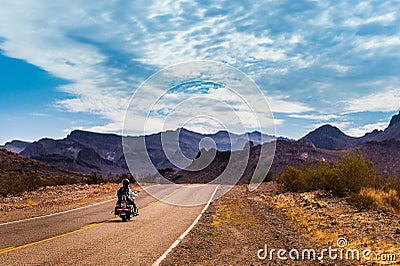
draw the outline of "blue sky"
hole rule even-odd
[[[276,134],[296,138],[325,123],[336,125],[349,135],[360,136],[375,128],[385,129],[391,116],[400,110],[400,1],[390,1],[202,1],[10,1],[4,0],[0,12],[0,143],[14,139],[35,140],[42,137],[62,138],[71,130],[77,128],[103,132],[121,132],[125,111],[130,98],[138,86],[152,74],[172,64],[193,60],[213,60],[230,64],[251,77],[259,86],[268,100],[276,121]]]

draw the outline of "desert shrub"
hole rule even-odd
[[[391,189],[396,190],[398,194],[398,197],[400,197],[400,177],[391,176],[391,177],[386,180],[386,182],[381,182],[385,184],[386,185],[382,188],[386,191],[387,191]]]
[[[9,195],[10,194],[19,194],[27,190],[27,186],[23,178],[19,175],[15,173],[11,172],[12,173],[7,173],[0,176],[0,195],[5,196]]]
[[[354,193],[358,193],[362,187],[370,187],[374,184],[377,177],[379,176],[374,167],[373,163],[364,159],[362,155],[361,151],[357,150],[355,153],[346,155],[339,161],[333,166],[338,169],[341,184],[341,188],[338,192],[343,195]]]
[[[72,184],[81,183],[81,181],[75,178],[70,177],[66,176],[61,176],[50,180],[43,184],[48,185],[65,185]]]
[[[293,167],[289,167],[282,173],[278,179],[278,182],[284,190],[295,192],[311,191],[320,189],[328,191],[337,196],[347,196],[354,193],[358,193],[362,187],[370,187],[376,185],[379,177],[372,163],[364,159],[360,151],[356,151],[355,153],[347,154],[342,157],[338,162],[333,165],[323,162],[313,167],[305,166],[301,169]]]
[[[24,182],[27,190],[34,190],[41,186],[42,184],[41,178],[36,174],[30,174],[24,178]]]
[[[384,199],[384,202],[390,207],[391,207],[394,212],[399,213],[400,211],[400,200],[398,192],[395,190],[390,190]]]
[[[347,200],[349,204],[353,206],[359,210],[362,211],[371,209],[375,202],[375,199],[371,196],[366,194],[354,193],[350,195],[350,196]]]
[[[345,155],[336,163],[332,165],[324,162],[318,164],[313,167],[307,166],[302,166],[302,168],[288,167],[280,176],[277,181],[283,190],[295,192],[301,192],[312,191],[321,189],[329,192],[336,196],[347,197],[347,202],[361,211],[375,208],[400,214],[400,178],[395,177],[387,178],[380,176],[376,171],[372,163],[364,159],[360,151]]]
[[[129,173],[125,173],[118,175],[113,178],[109,179],[112,182],[117,183],[121,183],[124,178],[129,179],[131,184],[136,182],[136,181],[133,175]]]
[[[270,171],[268,171],[263,180],[263,182],[269,182],[273,180],[273,173]]]
[[[400,211],[400,199],[398,193],[395,189],[390,189],[387,191],[381,189],[367,188],[362,188],[359,193],[359,195],[369,197],[373,199],[375,204],[378,209],[395,212],[395,213],[399,213]]]
[[[278,182],[284,190],[287,190],[293,192],[303,192],[308,191],[311,187],[311,182],[310,184],[311,176],[307,176],[303,170],[298,169],[294,167],[288,167],[280,176],[278,179]]]
[[[85,183],[90,184],[99,184],[104,182],[105,181],[102,176],[95,172],[92,172],[90,175],[85,178]]]

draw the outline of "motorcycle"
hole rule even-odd
[[[122,222],[126,222],[130,220],[133,216],[137,216],[138,214],[138,210],[134,208],[134,205],[129,205],[127,199],[126,195],[123,195],[120,203],[117,202],[117,203],[114,209],[114,215],[118,216],[121,218]],[[137,197],[138,193],[138,191],[136,191],[132,194],[134,194],[134,199]]]

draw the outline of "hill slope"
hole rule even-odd
[[[5,195],[9,193],[17,193],[25,190],[34,189],[43,185],[50,185],[74,183],[84,178],[83,175],[54,167],[25,157],[2,149],[0,149],[0,194]]]
[[[324,125],[309,133],[304,137],[300,140],[307,140],[313,143],[316,147],[326,149],[332,150],[339,149],[348,149],[354,147],[358,143],[358,139],[353,137],[348,136],[341,131],[336,127],[329,125]]]

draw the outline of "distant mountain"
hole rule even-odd
[[[341,131],[336,127],[329,125],[324,125],[309,133],[304,137],[299,140],[307,140],[313,143],[316,147],[330,150],[343,149],[348,149],[354,147],[357,142],[358,142],[357,138],[352,137],[348,136]]]
[[[271,143],[266,143],[262,145],[249,146],[250,150],[234,151],[235,152],[223,151],[217,151],[213,160],[206,168],[198,171],[183,170],[179,172],[167,171],[162,171],[163,176],[176,183],[209,183],[219,177],[219,182],[227,184],[234,184],[232,178],[235,177],[239,179],[239,184],[248,183],[253,176],[260,176],[265,177],[268,173],[267,169],[268,167],[266,158],[260,158],[260,154],[261,148],[271,151]],[[322,161],[333,162],[337,161],[343,153],[337,151],[325,150],[317,148],[309,141],[288,141],[278,140],[276,143],[276,148],[273,162],[269,171],[272,177],[277,177],[289,166],[298,166],[304,163],[309,164],[315,164]],[[193,162],[189,168],[192,168],[203,155],[206,159],[208,153],[214,153],[211,150],[207,151],[203,150],[201,156]],[[254,172],[258,163],[262,164],[257,173]],[[227,168],[229,160],[236,162]],[[238,177],[238,173],[243,173]],[[243,163],[246,167],[242,168]],[[249,153],[249,159],[246,158]]]
[[[361,137],[352,137],[345,134],[336,127],[330,125],[326,125],[322,126],[315,130],[309,133],[299,140],[307,140],[312,142],[317,148],[321,148],[331,150],[344,150],[359,147],[365,143],[371,141],[375,141],[380,142],[388,140],[396,139],[400,139],[400,111],[399,114],[393,116],[390,122],[388,127],[383,131],[377,130],[368,133]]]
[[[388,127],[382,132],[381,132],[375,136],[372,140],[375,141],[382,141],[394,139],[400,139],[400,111],[399,114],[395,115],[392,117]]]
[[[154,173],[159,169],[165,169],[169,168],[173,171],[179,171],[191,166],[202,148],[206,151],[216,152],[218,156],[227,156],[227,154],[238,154],[250,141],[254,147],[251,151],[257,152],[258,145],[275,141],[274,137],[256,131],[243,134],[233,134],[223,130],[213,134],[203,134],[191,131],[184,128],[177,129],[144,136],[131,136],[124,138],[125,148],[131,162],[130,166],[135,174],[141,176]],[[123,150],[122,136],[114,134],[106,134],[75,130],[70,133],[66,138],[58,140],[46,138],[32,143],[13,141],[2,147],[19,153],[24,156],[52,165],[73,171],[88,174],[96,172],[104,176],[121,174],[129,171]],[[275,159],[271,169],[278,174],[287,166],[297,161],[335,160],[336,150],[350,150],[358,147],[369,156],[373,155],[371,146],[384,152],[397,146],[395,139],[400,139],[400,111],[398,115],[393,116],[387,128],[383,131],[376,130],[357,138],[346,135],[336,127],[329,125],[325,125],[311,132],[298,141],[289,140],[282,138],[278,138]],[[198,179],[202,180],[202,171],[196,174],[182,172],[180,180]],[[214,165],[216,173],[223,166],[222,157],[218,160],[221,165]],[[382,156],[394,164],[397,160]],[[385,170],[385,166],[381,163],[381,171],[391,172]],[[390,152],[387,156],[398,153]],[[211,178],[209,170],[206,174]],[[252,170],[246,170],[248,175]]]
[[[388,127],[390,128],[391,127],[398,126],[400,123],[400,112],[399,110],[399,114],[395,115],[392,117]]]
[[[165,169],[159,172],[169,180],[178,183],[207,183],[212,182],[219,178],[218,182],[226,184],[233,184],[235,180],[231,178],[237,178],[238,173],[242,173],[239,178],[239,184],[244,184],[249,182],[253,176],[260,176],[269,178],[277,177],[289,166],[302,167],[304,164],[309,165],[315,165],[321,162],[335,163],[346,153],[354,150],[345,151],[321,149],[314,146],[311,142],[306,140],[298,141],[284,141],[278,140],[276,143],[276,148],[273,162],[269,170],[270,175],[267,177],[267,165],[262,166],[259,172],[255,174],[255,170],[258,163],[265,164],[266,160],[260,157],[261,145],[254,146],[250,146],[250,152],[247,150],[230,152],[226,151],[221,152],[217,151],[212,161],[207,167],[197,171],[184,170],[177,172],[172,169]],[[383,142],[377,142],[373,141],[364,143],[359,148],[365,158],[373,163],[378,172],[384,176],[388,177],[393,175],[400,176],[400,140],[388,140]],[[208,151],[202,150],[202,155],[191,164],[188,168],[192,168],[203,155],[206,159],[212,155],[213,151]],[[247,161],[247,154],[250,154],[245,168],[236,167]],[[236,162],[227,168],[229,160]],[[270,143],[266,143],[262,145],[267,149]]]
[[[129,172],[123,157],[121,136],[110,134],[104,134],[81,131],[82,130],[75,130],[64,139],[60,140],[48,139],[49,138],[42,139],[27,146],[20,154],[35,160],[66,169],[77,172],[88,174],[95,172],[105,175],[112,174],[120,174]]]
[[[70,170],[86,174],[94,172],[100,173],[104,176],[125,173],[129,171],[123,152],[122,139],[121,135],[89,132],[80,130],[74,130],[65,139],[57,140],[47,138],[28,144],[24,150],[20,151],[21,155],[43,162]],[[157,169],[170,168],[180,169],[169,161],[171,160],[176,161],[184,161],[186,167],[194,159],[201,147],[209,148],[216,147],[219,151],[234,150],[241,150],[249,139],[257,144],[274,140],[274,137],[256,132],[241,134],[234,134],[224,131],[220,131],[214,134],[202,134],[188,130],[184,128],[144,136],[135,136],[126,138],[126,142],[130,142],[132,147],[138,147],[138,144],[144,141],[146,145],[146,150],[135,150],[135,166],[133,170],[135,173],[141,175],[149,173],[150,168],[144,160],[149,155],[152,163]],[[179,137],[179,147],[185,157],[179,156],[178,147],[174,144]],[[206,138],[210,141],[201,141]]]
[[[0,149],[4,149],[10,151],[10,152],[19,153],[25,149],[30,143],[31,142],[27,142],[18,140],[13,140],[13,141],[5,143],[5,145],[0,145]]]

